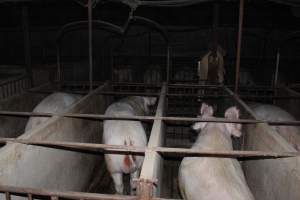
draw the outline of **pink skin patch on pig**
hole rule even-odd
[[[134,164],[135,163],[131,163],[135,161],[135,157],[131,155],[127,155],[124,156],[123,165],[125,173],[130,173],[131,169],[131,168]],[[133,145],[132,141],[130,141],[130,145],[129,143],[128,145],[126,141],[124,141],[124,144],[125,146],[129,145],[127,146],[131,146]],[[130,156],[132,157],[132,159],[131,161]]]
[[[131,166],[131,162],[129,156],[130,155],[125,155],[123,162],[125,169],[128,169],[128,172]]]

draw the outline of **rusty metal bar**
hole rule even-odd
[[[92,36],[92,4],[93,4],[92,0],[88,0],[88,35],[89,57],[89,83],[90,85],[89,87],[90,93],[93,89],[93,51],[92,44],[93,40]]]
[[[181,117],[170,117],[148,116],[121,116],[117,117],[113,116],[97,114],[88,114],[70,113],[66,113],[62,114],[58,113],[52,113],[30,112],[7,111],[0,111],[0,115],[13,116],[17,116],[30,117],[28,116],[37,117],[49,117],[56,116],[72,118],[76,118],[96,120],[123,120],[142,121],[146,121],[144,122],[150,121],[161,120],[167,122],[177,121],[178,122],[204,122],[227,123],[237,123],[246,124],[267,123],[270,125],[287,125],[300,126],[300,121],[277,121],[261,120],[245,119],[233,120],[229,120],[225,118],[203,118]],[[251,112],[251,109],[247,105],[241,104],[243,108],[244,107],[249,108],[248,112]]]
[[[235,86],[235,93],[238,93],[239,78],[240,62],[241,51],[242,35],[243,22],[244,12],[244,0],[240,0],[239,13],[239,25],[238,30],[237,47],[236,64],[236,69]]]
[[[35,141],[24,139],[0,138],[0,143],[4,144],[7,143],[18,143],[28,145],[39,146],[57,149],[76,151],[82,152],[80,151],[88,152],[97,153],[123,154],[127,154],[142,155],[155,152],[160,154],[164,156],[171,157],[179,158],[184,157],[202,157],[239,158],[243,158],[254,159],[252,158],[261,159],[269,159],[291,157],[300,156],[300,152],[283,152],[279,153],[275,152],[255,151],[226,151],[204,150],[200,150],[181,148],[171,148],[156,146],[150,147],[150,145],[147,147],[128,146],[122,145],[113,145],[90,143],[71,142],[49,141]]]
[[[22,196],[30,194],[33,195],[49,197],[54,197],[66,199],[74,199],[81,200],[79,199],[94,200],[135,200],[139,199],[135,196],[116,195],[100,194],[93,193],[73,192],[62,192],[50,190],[42,189],[31,188],[19,187],[3,185],[0,185],[0,192],[7,193],[12,193],[22,195]]]
[[[252,109],[245,103],[239,98],[240,97],[228,88],[224,86],[225,87],[223,87],[226,92],[233,97],[234,100],[248,112],[251,116],[252,117],[255,119],[257,119],[256,115]]]
[[[162,182],[162,170],[163,158],[157,152],[150,150],[145,151],[145,156],[141,171],[140,178],[138,184],[138,189],[137,189],[139,197],[144,200],[149,200],[160,195],[160,190]],[[156,119],[153,124],[149,140],[147,147],[152,148],[158,147],[163,145],[164,133],[165,126],[163,120]],[[166,107],[166,94],[168,89],[166,83],[163,83],[156,112],[155,117],[161,117],[164,115]]]

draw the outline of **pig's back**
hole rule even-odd
[[[147,141],[146,134],[141,122],[139,121],[116,120],[105,120],[104,123],[103,142],[107,143],[105,144],[124,145],[123,141],[127,139],[131,139],[135,143],[134,146],[145,146]],[[117,117],[124,116],[135,116],[136,112],[134,108],[129,104],[125,102],[117,102],[115,103],[110,105],[107,109],[105,113],[105,115],[113,116]]]
[[[58,92],[50,95],[45,98],[34,108],[33,112],[55,113],[61,113],[65,112],[68,107],[76,101],[80,99],[81,95],[68,94],[66,93]],[[49,119],[48,117],[30,117],[30,118],[26,125],[25,131],[26,131],[33,128]]]
[[[247,185],[241,168],[237,160],[228,158],[184,158],[180,166],[179,175],[179,179],[181,191],[185,199],[192,200],[213,200],[217,199],[228,200],[250,200],[254,199]]]
[[[253,197],[247,185],[243,172],[239,163],[236,159],[226,158],[198,157],[198,158],[188,157],[183,159],[179,171],[179,179],[181,191],[186,200],[214,200],[218,199],[227,200],[252,200]],[[231,137],[223,132],[225,128],[224,124],[209,123],[201,132],[192,148],[193,150],[216,151],[225,151],[232,150],[232,146]]]
[[[258,118],[266,120],[295,120],[295,118],[290,114],[286,111],[282,109],[279,107],[267,104],[254,104],[256,105],[252,105],[251,107]]]

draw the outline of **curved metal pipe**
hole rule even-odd
[[[62,79],[61,60],[61,43],[62,39],[66,33],[77,30],[85,28],[88,28],[88,20],[84,21],[77,21],[69,23],[63,26],[56,36],[56,46],[57,52],[56,50],[57,56],[56,54],[57,60],[57,72],[59,85],[60,87]],[[93,29],[103,29],[107,31],[115,34],[122,35],[123,33],[122,29],[119,27],[115,25],[104,21],[98,20],[92,20]]]
[[[138,16],[137,16],[133,16],[130,21],[130,23],[128,27],[131,27],[130,26],[131,24],[135,22],[141,22],[148,25],[153,28],[160,33],[163,37],[167,45],[169,44],[168,34],[165,28],[156,22],[152,20],[142,17]],[[126,28],[128,29],[130,28]],[[125,31],[127,31],[126,29]]]
[[[122,28],[118,26],[104,21],[98,20],[92,20],[92,24],[94,29],[103,29],[109,32],[113,33],[117,35],[125,35],[128,31],[131,25],[135,23],[139,23],[139,22],[144,25],[146,25],[154,29],[161,34],[163,38],[167,45],[167,49],[169,49],[169,39],[167,31],[159,24],[152,20],[142,17],[136,16],[132,16],[130,15],[124,27],[125,28]],[[90,27],[88,25],[89,20],[86,20],[82,21],[77,21],[69,23],[63,26],[56,36],[57,61],[57,71],[59,83],[61,83],[62,74],[61,69],[61,43],[62,39],[66,33],[77,30]],[[167,65],[171,64],[170,63],[170,56],[166,56],[168,57]],[[124,45],[122,43],[120,46]],[[169,68],[169,66],[166,67]],[[168,70],[167,73],[168,75]]]
[[[69,23],[63,26],[59,32],[58,33],[56,38],[56,42],[60,42],[60,41],[66,33],[72,31],[81,29],[86,28],[88,28],[88,20],[83,20],[85,21],[77,21]],[[117,34],[123,34],[123,29],[118,26],[115,25],[104,21],[98,20],[92,20],[93,27],[94,27],[97,29],[103,29],[109,32]]]

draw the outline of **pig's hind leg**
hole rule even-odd
[[[112,173],[111,175],[113,179],[116,193],[119,194],[123,194],[124,187],[123,182],[123,174],[121,173]]]
[[[136,169],[138,170],[136,170],[130,174],[130,183],[131,189],[130,191],[131,195],[135,195],[136,194],[137,182],[136,182],[139,175],[139,171],[141,170]]]

